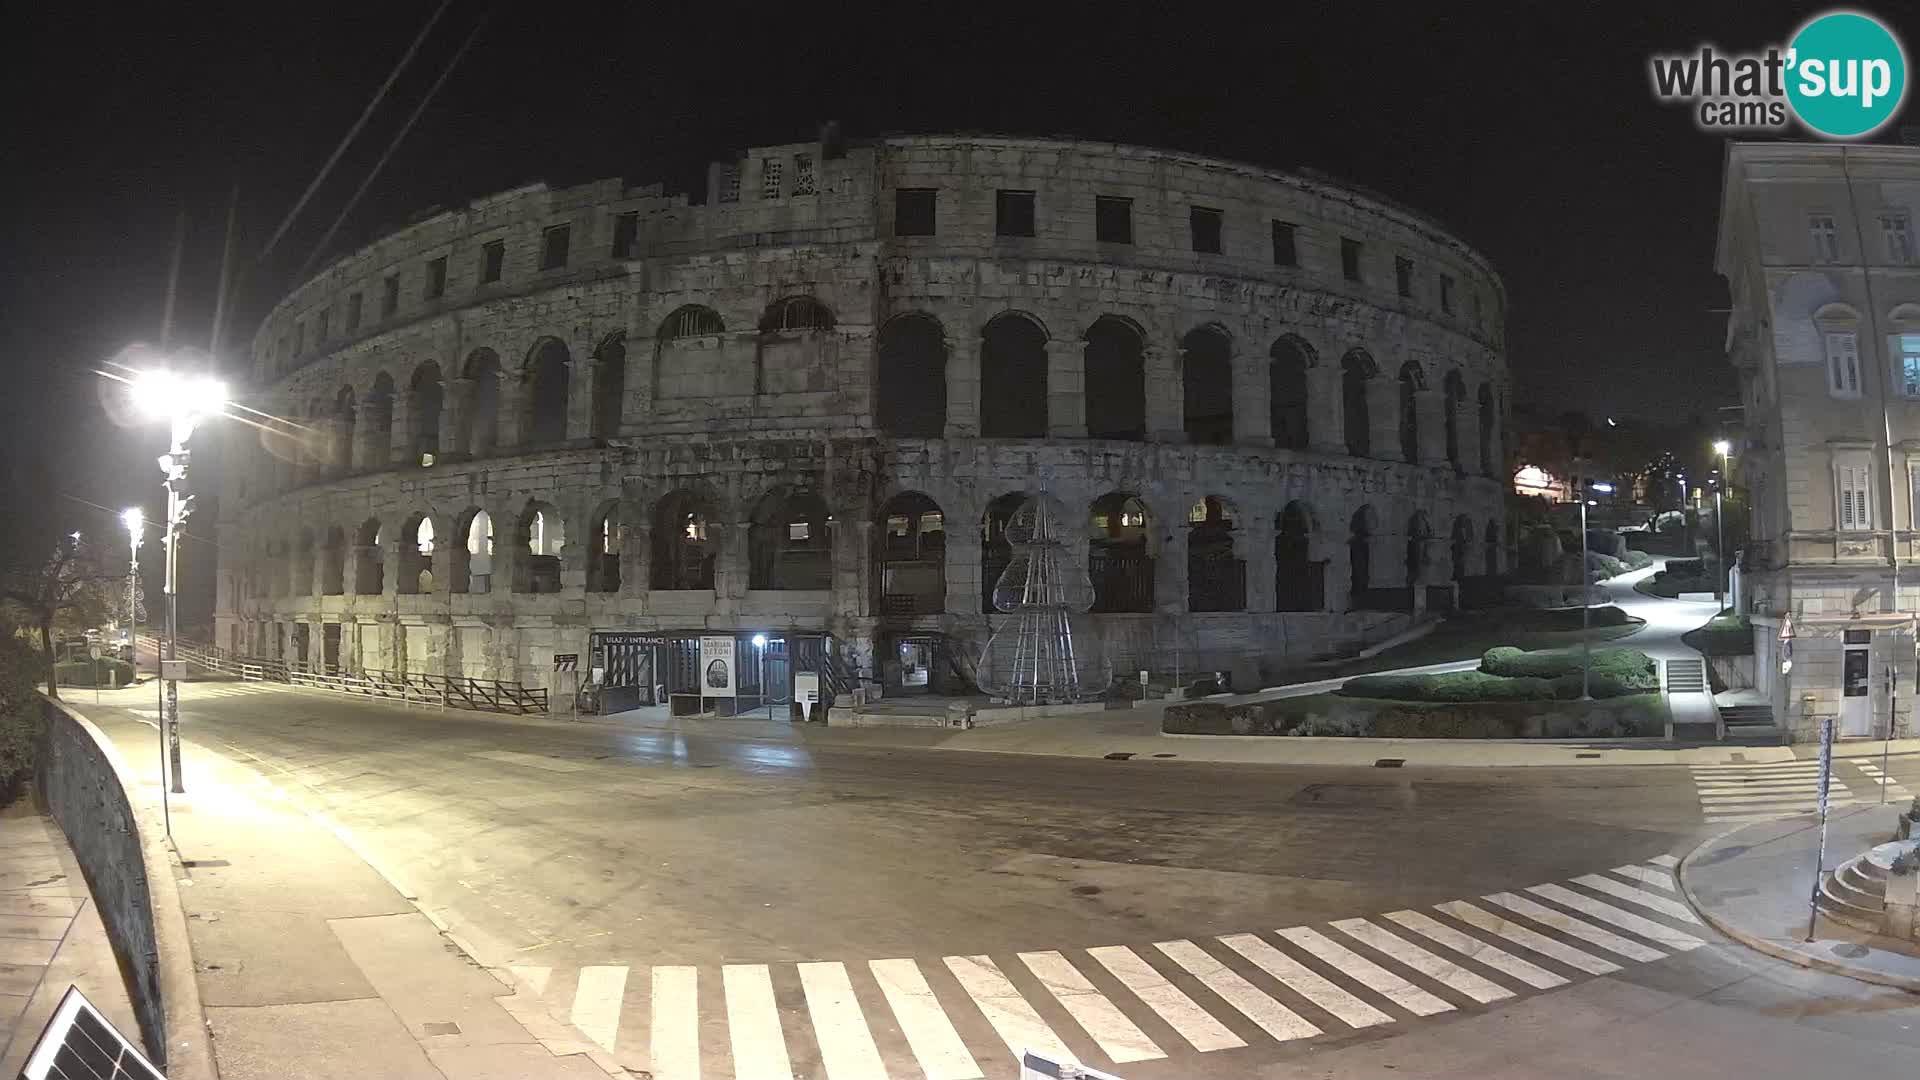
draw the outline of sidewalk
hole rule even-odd
[[[1820,829],[1816,818],[1802,816],[1737,828],[1703,843],[1680,862],[1678,877],[1688,900],[1711,926],[1753,949],[1802,966],[1828,971],[1879,984],[1920,992],[1920,952],[1912,944],[1861,932],[1823,917],[1816,921],[1813,941],[1807,941],[1811,895]],[[1892,838],[1899,807],[1888,805],[1850,808],[1830,814],[1824,867],[1830,871],[1861,852]]]
[[[466,955],[403,895],[365,863],[331,827],[309,816],[260,776],[189,741],[182,745],[187,794],[170,796],[173,843],[188,871],[181,890],[199,985],[223,1080],[394,1078],[401,1080],[595,1080],[626,1075],[595,1051]],[[155,730],[122,710],[85,705],[81,710],[109,735],[140,777],[140,790],[129,795],[159,808]]]
[[[68,987],[75,986],[132,1042],[140,1042],[140,1031],[119,965],[81,872],[58,826],[34,807],[30,792],[0,812],[0,1076],[15,1077]]]

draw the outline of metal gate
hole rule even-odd
[[[593,666],[604,670],[601,698],[601,712],[615,712],[663,703],[666,689],[656,677],[658,651],[662,646],[662,639],[655,635],[636,633],[594,632],[590,644]]]

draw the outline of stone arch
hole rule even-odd
[[[1244,560],[1237,557],[1235,541],[1236,512],[1228,500],[1216,495],[1208,495],[1191,505],[1187,515],[1188,608],[1189,612],[1229,612],[1246,610],[1246,577]]]
[[[391,460],[394,411],[396,393],[393,379],[385,370],[376,373],[369,390],[361,423],[366,427],[365,441],[367,464],[375,470],[388,468]]]
[[[718,508],[714,502],[694,490],[682,488],[666,494],[656,505],[653,516],[650,588],[656,590],[710,590],[714,588],[716,556],[719,548],[716,519]]]
[[[1277,447],[1305,451],[1309,446],[1309,426],[1310,396],[1307,371],[1316,364],[1316,357],[1310,345],[1296,334],[1286,334],[1276,339],[1269,350],[1269,367],[1270,419],[1272,436]]]
[[[618,330],[603,340],[593,353],[591,436],[603,440],[618,437],[622,428],[626,379],[626,333]]]
[[[724,324],[719,314],[711,308],[695,304],[688,304],[677,308],[664,319],[656,335],[662,342],[694,337],[724,334]]]
[[[918,491],[902,491],[889,498],[879,509],[873,562],[877,581],[872,593],[877,599],[876,615],[901,617],[943,613],[946,589],[945,572],[946,539],[944,511],[932,498]]]
[[[815,591],[832,588],[832,532],[835,519],[817,491],[775,489],[762,498],[750,517],[748,541],[749,589]]]
[[[1372,545],[1378,531],[1377,517],[1371,505],[1364,504],[1355,511],[1350,520],[1348,544],[1351,576],[1349,610],[1362,609],[1367,594],[1372,588]]]
[[[1151,613],[1154,609],[1154,545],[1152,531],[1157,524],[1144,501],[1131,492],[1118,491],[1105,494],[1092,503],[1088,555],[1088,567],[1094,594],[1093,613],[1128,612]]]
[[[1489,383],[1482,383],[1478,391],[1478,429],[1479,451],[1483,475],[1493,476],[1501,474],[1500,464],[1496,460],[1494,441],[1494,427],[1496,419],[1496,411],[1493,393]]]
[[[1463,514],[1455,517],[1450,538],[1450,552],[1452,567],[1452,580],[1459,582],[1476,575],[1469,574],[1469,560],[1471,556],[1474,537],[1474,528],[1470,518]]]
[[[829,331],[835,327],[833,311],[815,297],[803,295],[796,295],[777,300],[765,309],[758,324],[761,333],[795,333],[813,331]]]
[[[628,539],[628,528],[624,518],[621,499],[603,501],[590,515],[587,548],[586,591],[590,593],[618,593],[621,588],[621,561]]]
[[[1425,511],[1415,511],[1409,518],[1407,526],[1405,556],[1406,586],[1420,586],[1427,565],[1427,547],[1433,536],[1432,527]]]
[[[884,433],[903,438],[939,438],[944,435],[947,402],[946,369],[948,351],[942,326],[931,314],[915,311],[895,315],[881,327],[876,347],[876,424]]]
[[[994,317],[982,328],[980,351],[980,400],[981,436],[989,438],[1044,438],[1048,432],[1048,336],[1043,326],[1034,318],[1021,312],[1005,312]]]
[[[464,378],[469,382],[466,407],[461,418],[458,442],[460,450],[474,457],[484,456],[493,450],[497,436],[498,410],[501,370],[497,355],[489,348],[474,349],[468,356],[462,372]]]
[[[565,344],[553,337],[544,337],[529,352],[523,368],[527,389],[522,414],[522,444],[547,445],[566,441],[570,358]]]
[[[485,508],[471,507],[456,520],[456,528],[448,541],[450,548],[449,591],[459,593],[486,593],[491,591],[495,546],[494,522]]]
[[[1448,371],[1443,382],[1445,397],[1445,410],[1443,419],[1447,460],[1458,470],[1462,464],[1460,438],[1458,427],[1458,413],[1464,406],[1466,399],[1465,381],[1459,370],[1456,368]]]
[[[1083,359],[1087,436],[1091,439],[1140,440],[1146,436],[1145,335],[1136,323],[1124,317],[1110,314],[1097,318],[1084,334]]]
[[[447,540],[438,536],[433,517],[429,511],[418,511],[406,518],[402,526],[399,543],[399,572],[395,591],[402,594],[429,594],[437,591],[433,571],[433,559],[438,545]]]
[[[558,593],[562,588],[564,569],[563,555],[566,545],[566,531],[564,519],[556,507],[543,501],[530,499],[516,520],[512,566],[513,574],[512,591],[518,593],[543,594]]]
[[[361,523],[356,532],[354,541],[355,573],[354,595],[381,595],[384,591],[384,531],[382,523],[377,517],[370,517]]]
[[[1230,445],[1234,440],[1233,417],[1234,390],[1232,365],[1233,343],[1231,336],[1220,326],[1209,324],[1188,332],[1180,341],[1180,362],[1183,397],[1183,423],[1188,443],[1208,445]]]
[[[1319,611],[1325,608],[1324,577],[1325,562],[1314,560],[1315,520],[1311,507],[1303,501],[1290,501],[1276,516],[1274,550],[1277,611]]]
[[[1367,384],[1379,375],[1379,366],[1365,349],[1356,347],[1348,352],[1342,359],[1342,396],[1345,439],[1349,455],[1356,457],[1371,457],[1371,429],[1370,408],[1367,396]]]
[[[438,455],[444,398],[444,388],[441,371],[437,362],[429,360],[417,366],[410,380],[408,399],[409,419],[408,429],[412,440],[410,465],[430,465]]]
[[[1419,446],[1418,393],[1426,388],[1424,371],[1416,361],[1409,360],[1402,365],[1398,373],[1399,387],[1399,431],[1403,460],[1412,463],[1420,460]]]

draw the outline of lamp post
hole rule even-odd
[[[1716,560],[1716,601],[1724,611],[1725,603],[1724,585],[1728,568],[1724,539],[1723,491],[1726,482],[1728,459],[1731,447],[1728,440],[1718,440],[1713,443],[1713,449],[1721,464],[1715,486],[1715,502],[1717,541]]]
[[[144,525],[144,511],[139,507],[130,507],[122,512],[121,519],[128,531],[130,559],[127,586],[127,620],[129,643],[133,652],[132,661],[137,672],[137,663],[139,608],[138,602],[139,584],[138,553],[142,544]]]
[[[768,685],[766,665],[766,648],[769,640],[764,633],[756,633],[750,638],[756,652],[757,667],[763,702],[767,707],[769,720],[773,719],[773,703]]]
[[[180,663],[177,642],[178,543],[180,528],[190,510],[192,497],[187,486],[189,455],[186,445],[201,419],[219,414],[228,401],[226,387],[221,381],[207,376],[189,376],[161,369],[141,371],[131,379],[131,397],[137,408],[152,419],[166,419],[170,425],[170,449],[157,460],[166,477],[167,499],[164,588],[167,600],[167,637],[159,671],[165,683],[164,714],[168,763],[171,769],[171,792],[184,794],[179,733],[178,682]]]
[[[1590,642],[1587,635],[1590,625],[1591,598],[1588,574],[1587,508],[1590,503],[1589,492],[1612,494],[1614,489],[1612,484],[1587,480],[1579,496],[1581,548],[1582,557],[1580,567],[1582,595],[1582,686],[1581,701],[1590,700]]]

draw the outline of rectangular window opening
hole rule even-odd
[[[1451,314],[1454,310],[1454,303],[1453,298],[1455,282],[1451,276],[1442,274],[1439,279],[1440,293],[1440,305],[1443,313]]]
[[[429,261],[427,265],[427,275],[425,295],[427,299],[437,299],[443,296],[446,288],[447,272],[447,256],[441,256]]]
[[[1296,242],[1296,226],[1291,223],[1277,220],[1271,222],[1272,242],[1272,259],[1274,266],[1298,266]]]
[[[1812,261],[1822,263],[1831,263],[1839,261],[1838,233],[1834,218],[1829,214],[1814,214],[1809,216],[1809,229],[1812,252]]]
[[[894,236],[932,236],[936,234],[936,190],[928,188],[896,189],[895,205]]]
[[[1850,331],[1835,331],[1827,333],[1825,343],[1830,395],[1841,398],[1858,398],[1861,394],[1857,341],[1857,334]]]
[[[1905,214],[1890,214],[1881,216],[1881,225],[1885,239],[1889,262],[1896,265],[1913,264],[1916,260],[1916,248],[1910,218]]]
[[[624,212],[615,217],[611,257],[618,259],[625,259],[632,256],[637,238],[638,212]]]
[[[400,295],[400,278],[398,274],[388,276],[384,279],[381,309],[381,318],[389,318],[396,314]]]
[[[1034,191],[1000,190],[996,192],[996,212],[995,231],[998,236],[1029,237],[1035,236],[1035,195]]]
[[[1411,259],[1404,257],[1396,257],[1395,262],[1396,292],[1401,298],[1409,298],[1412,294],[1413,263]]]
[[[784,168],[782,160],[776,159],[765,159],[762,164],[762,184],[761,195],[763,199],[772,200],[781,198]]]
[[[1912,398],[1920,398],[1920,333],[1896,335],[1896,344],[1903,395]]]
[[[1341,243],[1342,271],[1346,280],[1359,283],[1362,279],[1361,266],[1361,241],[1343,237]]]
[[[544,271],[562,268],[567,265],[570,245],[570,225],[563,224],[547,227],[542,234],[542,252],[540,269]]]
[[[816,195],[816,186],[813,156],[807,154],[799,154],[794,157],[795,172],[792,195]]]
[[[363,308],[363,294],[356,292],[348,296],[346,319],[346,333],[352,333],[357,332],[362,324]]]
[[[504,240],[493,240],[482,245],[482,265],[480,278],[481,284],[489,284],[498,282],[502,279],[504,266]]]
[[[1218,209],[1194,206],[1190,210],[1190,227],[1192,248],[1195,252],[1217,254],[1222,253],[1222,232],[1223,212]]]
[[[1133,240],[1131,213],[1132,199],[1123,197],[1097,196],[1095,204],[1096,241],[1106,243],[1132,244]]]

